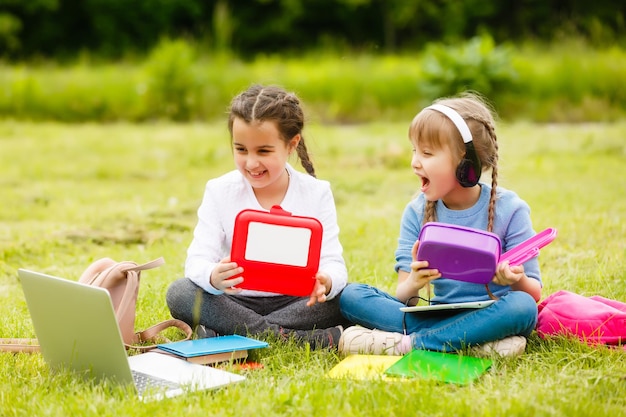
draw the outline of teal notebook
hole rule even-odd
[[[467,384],[476,379],[491,367],[493,360],[469,356],[423,350],[413,350],[398,361],[385,370],[384,374],[388,376],[404,378],[419,378],[463,385]]]
[[[244,350],[263,348],[267,347],[269,343],[237,335],[222,336],[200,339],[167,343],[158,345],[159,349],[187,358],[192,357]]]

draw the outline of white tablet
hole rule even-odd
[[[450,310],[473,309],[478,309],[486,307],[494,303],[496,300],[486,300],[484,301],[467,302],[459,303],[437,304],[430,305],[408,306],[400,307],[400,310],[404,312],[424,312],[433,311]]]

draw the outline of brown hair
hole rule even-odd
[[[300,101],[294,93],[290,93],[277,86],[264,86],[255,84],[239,94],[232,100],[229,113],[228,128],[232,139],[233,124],[236,117],[248,123],[270,121],[275,123],[283,141],[287,144],[298,134],[302,135],[296,150],[302,165],[308,174],[315,177],[315,171],[309,156],[302,132],[304,124],[304,116]]]
[[[492,231],[494,222],[497,181],[498,175],[498,146],[495,128],[494,112],[486,101],[476,94],[468,92],[456,97],[437,99],[435,103],[444,105],[453,109],[460,114],[470,129],[475,150],[482,164],[482,172],[491,170],[492,185],[488,215],[488,231]],[[465,153],[465,147],[460,132],[451,120],[443,114],[435,110],[424,109],[415,116],[409,128],[409,138],[415,142],[421,142],[438,149],[442,147],[445,142],[450,147],[457,162],[461,161]],[[425,207],[423,222],[436,221],[436,202],[428,201]]]

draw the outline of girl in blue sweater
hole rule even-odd
[[[493,113],[485,102],[476,95],[466,94],[460,97],[441,99],[416,115],[409,128],[409,137],[413,150],[411,165],[413,172],[421,181],[420,194],[406,206],[402,218],[395,265],[398,278],[395,297],[365,284],[350,284],[344,290],[340,299],[341,311],[345,318],[358,325],[345,330],[339,342],[339,350],[345,353],[404,354],[414,348],[441,351],[455,351],[474,346],[486,353],[494,352],[504,355],[517,355],[525,350],[526,338],[534,328],[537,320],[537,302],[541,295],[541,281],[538,260],[534,258],[519,266],[511,266],[506,262],[498,263],[495,275],[487,287],[471,283],[448,279],[436,269],[430,268],[427,261],[416,259],[419,232],[425,223],[435,221],[487,230],[499,235],[504,253],[534,235],[529,206],[513,192],[497,186],[498,174],[498,147]],[[430,295],[431,285],[434,294],[431,303],[452,303],[496,299],[495,303],[481,309],[441,312],[403,313],[399,307],[417,304],[422,287]],[[491,184],[479,182],[482,171],[491,171]]]

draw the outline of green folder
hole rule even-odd
[[[454,384],[465,385],[477,378],[492,366],[492,360],[487,359],[455,354],[422,350],[413,350],[398,361],[385,370],[384,374],[388,376],[404,378],[418,378],[441,381]]]

